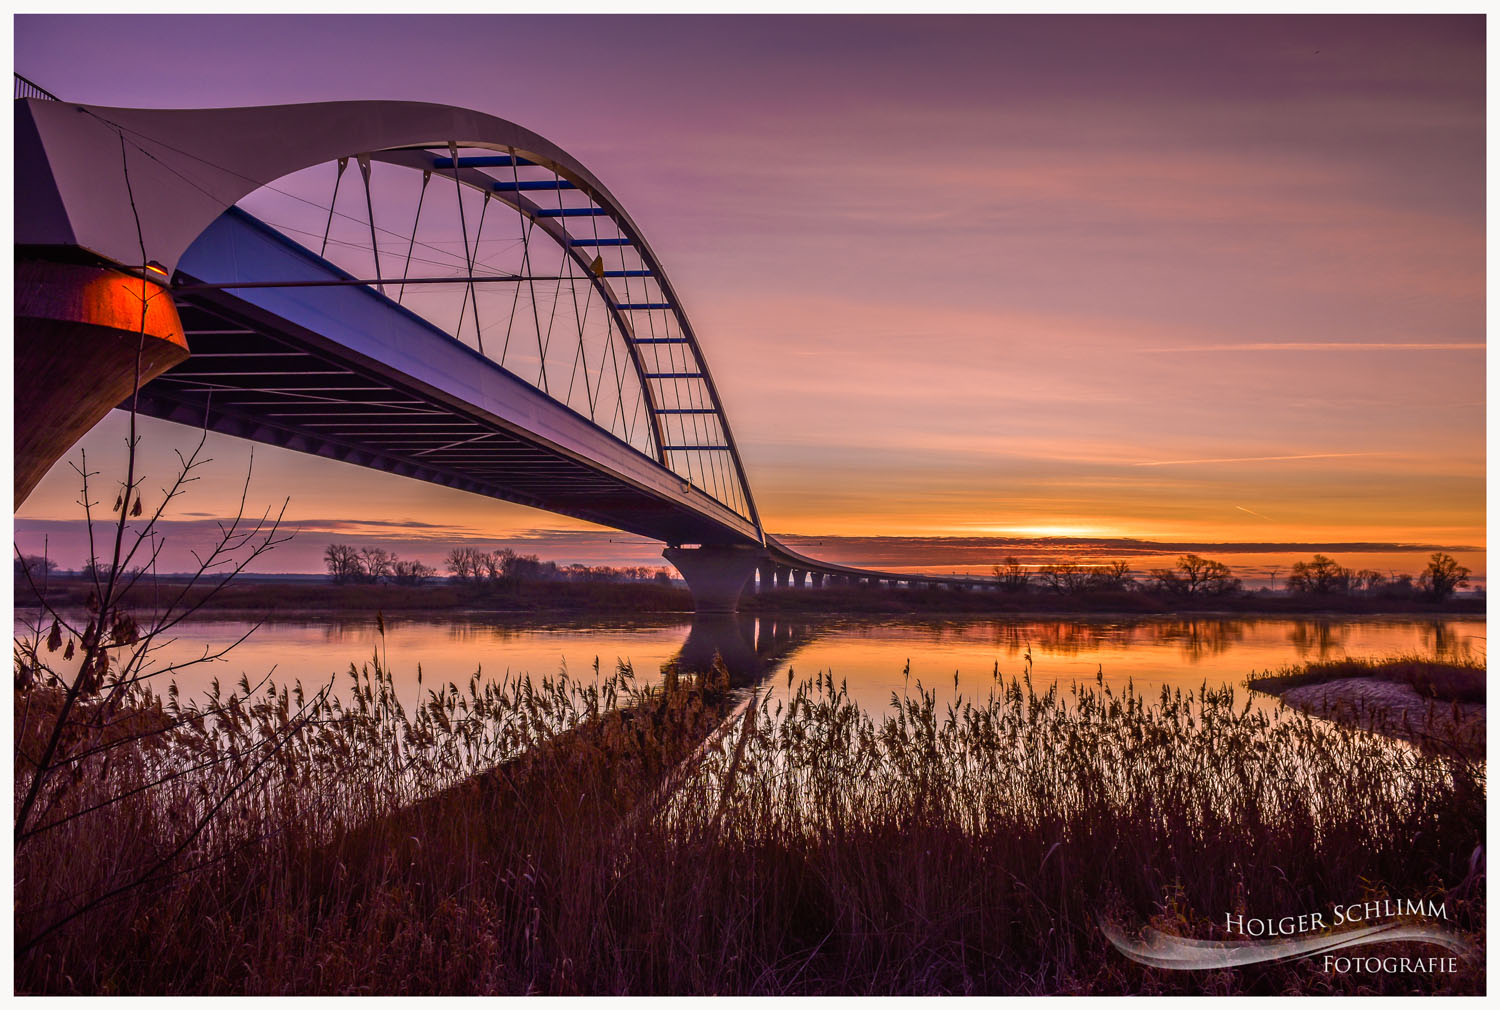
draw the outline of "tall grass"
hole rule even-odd
[[[1482,961],[1453,976],[1325,975],[1309,961],[1216,972],[1165,972],[1126,961],[1103,938],[1098,918],[1215,936],[1228,912],[1277,917],[1382,895],[1445,901],[1451,923],[1484,945],[1484,764],[1423,751],[1287,711],[1266,714],[1225,688],[1147,697],[1102,683],[1036,693],[1028,680],[997,680],[987,695],[943,705],[918,683],[875,718],[826,675],[732,694],[722,678],[675,677],[645,688],[625,665],[612,673],[445,685],[408,714],[379,658],[353,674],[347,698],[246,684],[195,705],[137,697],[136,710],[165,733],[83,760],[55,808],[78,816],[22,842],[16,853],[17,990],[45,992],[587,992],[684,993],[1484,991]]]

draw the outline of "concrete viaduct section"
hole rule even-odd
[[[801,555],[768,536],[766,550],[756,565],[753,578],[746,579],[745,590],[761,593],[777,590],[815,590],[858,587],[898,589],[944,588],[957,591],[973,589],[981,590],[995,588],[994,580],[979,576],[929,576],[867,570],[819,561]]]

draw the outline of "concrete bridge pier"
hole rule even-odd
[[[135,388],[138,364],[142,385],[189,356],[182,324],[162,275],[160,284],[105,267],[18,257],[15,267],[14,503],[18,508],[51,466],[110,410],[129,398]]]
[[[811,576],[812,587],[816,590],[822,589],[824,582],[824,574],[819,572],[814,572]]]
[[[768,592],[774,588],[774,565],[768,561],[763,561],[758,567],[758,583],[757,592],[762,593]]]
[[[784,567],[777,565],[774,572],[775,584],[776,589],[784,589],[788,588],[788,578],[789,570]]]
[[[761,549],[754,547],[720,546],[707,545],[695,548],[667,547],[662,554],[685,579],[692,594],[695,613],[732,613],[737,611],[741,593],[755,571],[761,559]]]
[[[803,570],[795,570],[793,574],[795,589],[802,590],[806,588],[808,573]]]

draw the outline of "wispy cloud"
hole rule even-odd
[[[1388,455],[1381,452],[1342,452],[1338,453],[1316,453],[1308,454],[1205,458],[1138,462],[1132,465],[1139,467],[1149,467],[1202,464],[1228,464],[1341,458],[1379,456]]]
[[[1158,354],[1170,354],[1220,352],[1353,352],[1376,351],[1484,351],[1487,345],[1483,342],[1331,342],[1263,342],[1139,348],[1137,353]]]

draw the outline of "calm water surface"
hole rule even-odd
[[[1319,659],[1411,653],[1452,658],[1484,658],[1486,650],[1484,619],[1087,618],[1004,620],[722,618],[696,622],[685,616],[635,620],[601,618],[564,622],[489,616],[386,620],[383,643],[372,618],[266,622],[224,659],[184,670],[175,675],[185,696],[204,691],[215,676],[228,686],[247,674],[253,683],[272,670],[277,683],[319,685],[336,676],[336,690],[345,691],[349,666],[366,662],[381,648],[405,702],[414,702],[429,688],[450,680],[463,682],[478,669],[487,677],[569,673],[590,678],[596,658],[605,669],[629,660],[641,680],[658,678],[662,665],[676,659],[689,667],[721,653],[742,682],[784,684],[788,668],[809,677],[821,670],[847,682],[850,695],[873,712],[884,709],[892,696],[919,682],[950,698],[956,688],[967,696],[987,694],[996,668],[1005,677],[1022,674],[1029,653],[1034,683],[1094,681],[1100,672],[1117,689],[1130,680],[1142,691],[1240,683],[1253,672]],[[184,623],[161,657],[177,661],[222,649],[251,627],[241,620],[209,619]]]

